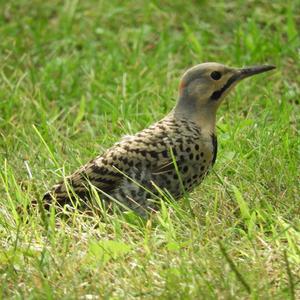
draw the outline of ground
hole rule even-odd
[[[27,299],[156,299],[300,299],[300,244],[299,133],[300,1],[151,1],[11,0],[0,2],[0,284],[0,298]],[[276,64],[277,70],[243,81],[228,98],[218,113],[219,152],[214,170],[194,192],[178,203],[162,204],[161,211],[146,221],[132,214],[114,214],[99,218],[95,215],[85,216],[76,211],[68,218],[45,216],[37,211],[27,214],[25,207],[32,199],[39,198],[50,186],[111,145],[125,134],[131,134],[162,118],[175,104],[180,76],[186,68],[205,61],[216,61],[232,66]]]

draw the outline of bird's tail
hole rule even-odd
[[[42,199],[43,206],[46,210],[50,209],[52,205],[63,207],[64,205],[72,203],[71,202],[71,198],[72,198],[70,194],[67,190],[64,183],[61,183],[54,186],[53,186],[51,190],[45,193]]]

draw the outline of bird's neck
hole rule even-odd
[[[187,120],[191,121],[197,124],[201,128],[201,132],[211,134],[215,133],[216,119],[216,109],[211,106],[202,106],[198,105],[199,101],[192,99],[180,97],[175,107],[171,113],[175,118],[183,118]]]

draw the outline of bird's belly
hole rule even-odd
[[[181,197],[185,192],[189,192],[191,191],[202,182],[208,171],[210,169],[211,163],[204,164],[200,164],[188,165],[190,166],[185,165],[179,168],[179,175],[175,171],[171,176],[171,178],[173,174],[173,182],[166,176],[162,181],[160,185],[165,187],[173,196],[176,199]]]
[[[155,204],[148,199],[154,199],[158,200],[161,196],[161,191],[168,191],[174,199],[180,198],[185,192],[189,192],[195,187],[200,184],[207,173],[212,163],[213,157],[213,147],[209,140],[205,144],[202,138],[199,144],[193,143],[185,144],[178,144],[172,149],[177,166],[173,165],[171,156],[168,164],[157,172],[154,166],[150,167],[145,167],[146,159],[140,162],[141,166],[132,167],[127,173],[128,178],[124,178],[118,188],[113,191],[112,196],[130,208],[142,215],[145,208],[155,208]],[[161,165],[162,161],[157,161],[157,165]]]
[[[195,187],[200,184],[208,172],[212,165],[213,157],[213,149],[212,144],[208,143],[206,144],[202,144],[201,147],[196,147],[197,151],[192,151],[187,155],[183,156],[179,153],[176,157],[176,162],[178,171],[174,168],[168,172],[154,176],[153,180],[156,184],[158,186],[163,189],[167,189],[176,199],[181,197],[184,193],[190,191]]]

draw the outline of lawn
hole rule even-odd
[[[300,109],[300,1],[161,1],[31,0],[0,1],[0,294],[2,299],[281,299],[300,299],[300,182],[299,178],[300,144],[299,139]],[[237,67],[259,64],[275,64],[278,69],[243,81],[228,98],[218,112],[217,132],[219,143],[218,157],[213,171],[196,190],[189,195],[187,201],[163,204],[160,212],[145,221],[132,213],[107,215],[102,217],[75,212],[67,218],[43,214],[36,210],[29,215],[25,209],[31,200],[41,196],[54,183],[109,147],[123,135],[135,133],[161,118],[170,111],[176,102],[179,78],[188,67],[205,61],[214,61]]]

